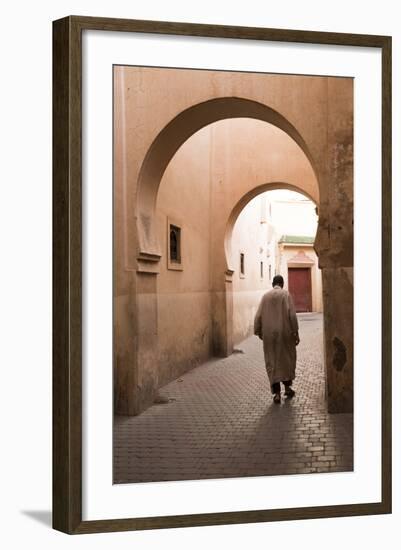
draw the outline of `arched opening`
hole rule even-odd
[[[299,186],[293,184],[281,182],[266,183],[252,189],[241,198],[234,207],[229,217],[227,224],[224,242],[225,242],[225,252],[228,269],[233,271],[231,258],[232,256],[231,249],[232,231],[239,216],[246,206],[256,197],[266,192],[277,190],[286,190],[293,191],[302,195],[315,204],[316,209],[318,209],[319,203],[319,189],[316,181],[315,187],[307,191]]]
[[[196,132],[178,149],[165,170],[159,184],[154,216],[155,234],[160,253],[155,291],[157,312],[159,383],[163,383],[213,356],[229,356],[233,350],[233,331],[232,288],[230,277],[231,266],[228,252],[233,226],[240,212],[254,197],[269,190],[286,188],[301,191],[317,203],[319,199],[319,190],[315,174],[304,152],[285,132],[266,122],[248,118],[235,118],[215,122]],[[171,236],[175,237],[177,230],[180,237],[180,263],[173,262],[172,251],[176,249],[176,244],[172,245]],[[260,185],[261,180],[273,180]],[[199,312],[197,316],[192,315],[194,309]]]
[[[139,173],[137,196],[137,234],[138,258],[145,261],[158,261],[160,253],[154,229],[154,220],[156,203],[158,191],[162,177],[168,165],[180,147],[193,135],[201,129],[215,122],[228,119],[245,118],[266,122],[280,129],[296,143],[308,160],[317,180],[313,159],[308,147],[301,135],[293,124],[281,114],[267,105],[246,98],[232,97],[222,97],[203,102],[192,106],[179,114],[162,129],[154,140],[145,157]]]
[[[274,276],[281,275],[284,280],[284,288],[290,292],[295,307],[299,327],[300,343],[297,349],[297,367],[295,371],[295,389],[308,400],[307,388],[315,386],[314,390],[316,402],[324,406],[325,398],[326,378],[324,369],[322,276],[314,246],[317,227],[316,203],[310,197],[288,185],[273,184],[261,186],[234,207],[226,232],[226,252],[231,269],[232,303],[232,338],[235,351],[245,351],[246,355],[257,356],[260,343],[253,335],[255,315],[263,296],[271,290]]]

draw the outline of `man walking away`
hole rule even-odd
[[[280,383],[282,382],[285,388],[285,397],[290,398],[295,397],[295,391],[290,387],[295,377],[296,361],[296,347],[299,343],[298,322],[292,298],[288,291],[283,289],[284,281],[282,275],[275,275],[272,283],[273,289],[264,294],[256,314],[254,324],[254,332],[263,342],[264,354],[266,369],[275,403],[281,403],[281,388]]]

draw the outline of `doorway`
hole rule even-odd
[[[293,299],[296,311],[297,312],[312,312],[311,270],[310,268],[288,268],[288,285],[289,291]]]

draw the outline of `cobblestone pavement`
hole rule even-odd
[[[264,366],[262,344],[258,338],[253,336],[244,341],[230,357],[223,359],[213,359],[189,372],[162,388],[160,393],[171,400],[167,403],[154,405],[137,417],[116,417],[114,439],[114,483],[122,483],[210,478],[346,471],[353,470],[353,418],[351,414],[328,415],[324,395],[324,374],[322,358],[322,314],[299,314],[301,342],[298,347],[297,376],[293,386],[297,394],[293,400],[285,400],[279,405],[273,403]]]

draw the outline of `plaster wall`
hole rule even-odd
[[[210,239],[212,226],[210,216],[210,151],[211,127],[207,127],[191,137],[177,153],[164,174],[159,190],[157,205],[157,227],[158,241],[162,254],[157,281],[158,317],[158,329],[154,344],[158,349],[158,387],[209,358],[211,354],[211,308],[210,285]],[[169,221],[181,228],[181,243],[182,269],[169,269],[168,260],[168,225]]]
[[[274,230],[268,221],[267,202],[266,194],[262,194],[251,201],[240,214],[233,229],[231,246],[232,256],[231,261],[235,269],[232,280],[233,296],[233,339],[234,345],[238,344],[247,337],[253,333],[254,318],[260,301],[264,293],[271,288],[271,284],[275,269],[274,243],[272,237]],[[240,253],[244,253],[244,274],[242,275],[240,269]],[[261,262],[263,266],[263,273],[261,269]]]

